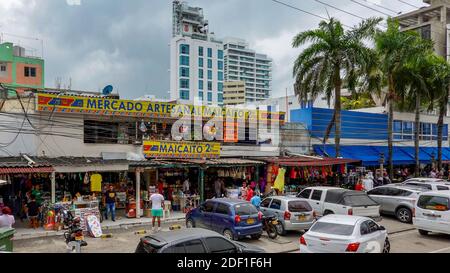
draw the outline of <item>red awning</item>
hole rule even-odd
[[[33,168],[27,167],[12,167],[10,168],[0,168],[0,174],[20,174],[39,173],[51,173],[55,170],[51,167],[37,167]]]
[[[266,160],[268,162],[277,164],[281,166],[295,167],[324,166],[328,166],[344,164],[355,163],[360,162],[360,160],[349,159],[327,158],[318,159],[308,158],[298,157],[300,158],[273,158]]]

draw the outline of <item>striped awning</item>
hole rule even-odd
[[[33,168],[29,167],[8,167],[6,168],[0,168],[0,174],[20,174],[39,173],[51,173],[55,170],[51,167],[37,167]]]

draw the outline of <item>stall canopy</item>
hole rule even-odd
[[[348,158],[352,158],[360,160],[364,166],[376,166],[380,164],[381,154],[384,154],[385,162],[387,165],[389,152],[387,146],[373,146],[354,145],[350,146],[341,146],[341,156]],[[393,146],[393,157],[394,165],[409,165],[415,163],[415,147],[405,147]],[[431,147],[421,147],[419,150],[419,159],[420,163],[429,164],[432,160],[433,153],[437,161],[437,148]],[[336,155],[334,145],[314,145],[314,149],[315,153],[321,156],[328,156],[332,157]],[[446,148],[442,147],[442,156],[444,161],[450,161],[450,148]]]
[[[51,165],[47,162],[42,162],[38,160],[33,160],[35,163],[31,166],[29,165],[29,161],[22,157],[0,157],[0,174],[19,174],[42,173],[50,173],[54,171]]]
[[[250,166],[266,164],[262,161],[254,160],[238,158],[220,158],[218,159],[181,159],[165,160],[151,159],[143,161],[136,161],[130,162],[130,167],[135,168],[139,167],[150,168],[173,168],[196,167],[204,166],[211,167],[225,167],[246,166]]]
[[[329,166],[345,164],[356,163],[360,162],[360,160],[351,159],[335,158],[331,158],[323,157],[325,158],[313,157],[308,157],[297,156],[293,157],[277,157],[264,159],[265,162],[277,164],[281,166],[294,167],[306,167],[325,166]]]

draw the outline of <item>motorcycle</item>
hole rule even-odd
[[[276,215],[267,213],[263,213],[262,218],[263,231],[267,232],[268,236],[270,239],[274,239],[277,238],[278,235],[276,227],[279,223],[278,219],[277,219]]]
[[[74,249],[76,253],[81,251],[81,247],[84,247],[88,245],[86,241],[84,241],[84,237],[82,228],[81,227],[81,222],[80,218],[74,218],[70,211],[63,211],[64,220],[64,224],[66,228],[66,225],[68,230],[64,232],[64,236],[66,243],[68,247],[73,253]]]

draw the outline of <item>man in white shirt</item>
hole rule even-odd
[[[152,218],[153,216],[152,223],[153,231],[155,231],[155,223],[157,217],[158,219],[158,231],[161,230],[161,218],[163,215],[164,198],[163,195],[154,192],[151,196],[150,198],[152,205]]]
[[[187,177],[183,184],[183,191],[184,193],[188,193],[190,188],[190,185],[189,180]]]

